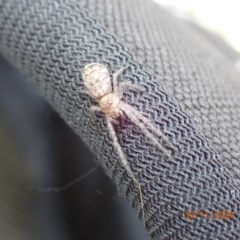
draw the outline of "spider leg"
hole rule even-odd
[[[143,87],[127,82],[120,82],[119,85],[118,94],[121,99],[123,94],[123,90],[126,86],[127,87],[131,89],[135,89],[140,91],[144,91],[145,89]]]
[[[146,119],[142,119],[144,118],[140,112],[135,109],[131,106],[127,104],[123,103],[122,105],[122,109],[134,124],[138,126],[142,131],[146,137],[147,137],[163,152],[168,158],[173,159],[171,155],[166,150],[157,140],[152,134],[152,133],[148,131],[148,126],[152,131],[152,129],[156,130],[155,129],[148,120],[148,125],[146,125]],[[159,136],[163,137],[163,135],[160,131],[156,129]],[[144,122],[141,122],[142,121]]]
[[[138,181],[134,175],[124,154],[120,145],[118,141],[116,133],[113,126],[111,122],[112,120],[111,118],[107,117],[106,118],[107,122],[107,126],[109,130],[110,135],[113,141],[113,145],[117,151],[121,160],[121,163],[124,167],[127,172],[134,182],[138,187],[140,196],[140,199],[142,211],[143,221],[145,220],[144,213],[144,208],[142,191],[140,183]]]
[[[123,88],[128,87],[129,88],[138,90],[142,92],[145,90],[143,87],[133,84],[129,82],[120,82],[119,85],[120,92],[122,92]]]
[[[154,126],[150,121],[150,120],[143,116],[142,113],[133,108],[136,113],[136,114],[141,121],[145,124],[148,129],[149,129],[157,135],[161,137],[168,145],[168,146],[174,150],[176,150],[176,149],[169,141],[160,130],[155,127]]]
[[[89,109],[90,116],[91,122],[95,124],[96,120],[95,112],[97,112],[101,111],[101,108],[97,106],[91,106]]]
[[[117,78],[122,72],[128,68],[130,67],[128,66],[124,66],[126,67],[123,67],[113,74],[113,91],[114,93],[118,93],[119,92],[118,87]]]

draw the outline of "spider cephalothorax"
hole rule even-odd
[[[99,105],[103,113],[104,112],[107,116],[108,117],[114,119],[118,118],[119,116],[123,114],[122,109],[121,111],[122,103],[120,97],[115,95],[114,93],[108,93],[100,99],[99,100]]]

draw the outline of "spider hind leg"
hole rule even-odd
[[[107,126],[111,137],[113,141],[113,145],[117,151],[121,160],[121,163],[130,177],[131,177],[133,181],[137,186],[139,190],[140,200],[141,207],[142,211],[143,222],[145,222],[144,205],[143,199],[142,188],[140,184],[136,178],[130,167],[128,162],[122,150],[121,146],[118,141],[117,136],[115,132],[114,128],[111,121],[114,120],[106,116],[107,124]]]

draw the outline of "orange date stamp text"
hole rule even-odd
[[[235,213],[233,211],[229,210],[224,210],[206,211],[200,210],[202,211],[196,211],[186,210],[184,213],[185,218],[190,219],[188,220],[193,220],[198,218],[202,218],[216,220],[233,220],[235,216]]]

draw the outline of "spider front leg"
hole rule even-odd
[[[150,120],[143,116],[140,112],[133,108],[135,112],[135,113],[139,120],[143,122],[149,130],[150,130],[158,136],[162,138],[168,145],[172,150],[176,150],[176,147],[173,146],[160,130],[155,127],[154,126],[150,121]]]
[[[117,136],[111,121],[114,120],[106,116],[108,131],[109,129],[109,133],[113,141],[113,145],[115,149],[116,149],[121,160],[121,163],[127,172],[130,177],[131,177],[133,181],[137,186],[139,190],[141,206],[142,211],[143,221],[145,221],[144,211],[144,207],[142,191],[140,183],[138,181],[132,171],[126,158],[124,154],[117,138]]]
[[[127,87],[132,89],[136,89],[140,91],[144,91],[144,88],[128,82],[120,82],[118,85],[117,78],[117,77],[125,70],[131,66],[127,66],[125,67],[124,67],[120,69],[115,73],[113,75],[113,92],[117,94],[120,98],[122,97],[124,88]]]
[[[141,121],[143,117],[142,114],[135,109],[131,106],[127,104],[122,104],[122,109],[134,124],[139,127],[145,136],[152,141],[152,143],[158,147],[169,159],[173,159],[173,158],[169,153],[158,141],[151,132],[148,131],[149,124],[147,127],[145,123]],[[157,132],[162,134],[160,135],[163,139],[164,135],[159,131],[160,132]],[[153,125],[152,128],[154,128]]]
[[[114,93],[118,93],[119,92],[117,79],[120,74],[128,68],[131,66],[127,66],[125,67],[124,67],[120,69],[116,72],[113,74],[113,91]]]
[[[123,95],[123,91],[125,87],[127,87],[131,89],[135,89],[141,91],[142,93],[145,89],[143,87],[127,82],[121,82],[119,85],[118,94],[121,99]]]

